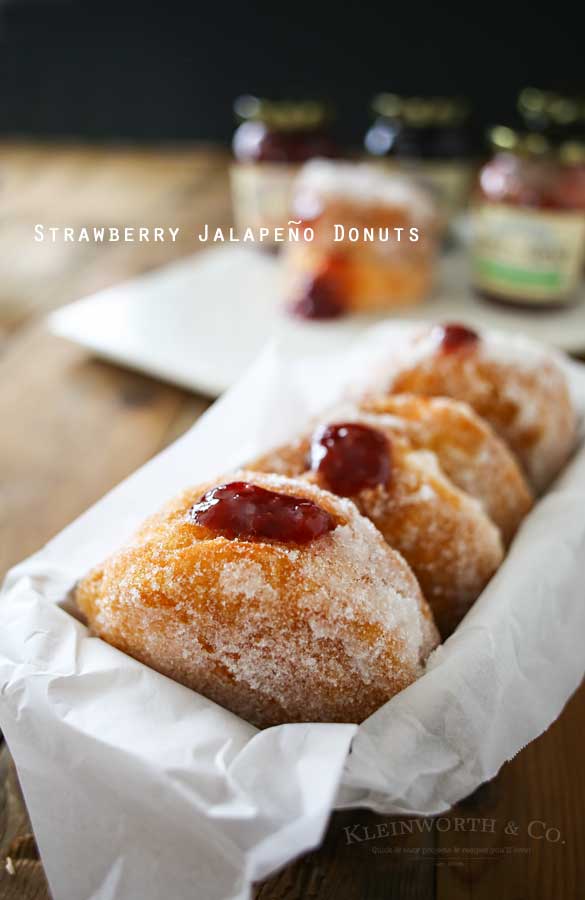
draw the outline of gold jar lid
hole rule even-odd
[[[270,128],[279,131],[313,130],[320,127],[332,119],[332,110],[326,103],[314,100],[290,101],[270,100],[250,95],[244,95],[237,98],[234,103],[234,111],[239,121],[254,121],[261,122]]]
[[[470,111],[469,106],[464,99],[453,97],[434,97],[402,96],[391,93],[380,93],[374,97],[371,103],[371,108],[376,115],[390,119],[398,119],[408,125],[415,127],[442,126],[448,126],[460,124],[468,118]]]
[[[527,87],[520,91],[517,103],[519,111],[523,116],[532,117],[543,116],[548,106],[551,93],[537,88]]]
[[[561,144],[559,148],[559,158],[562,164],[567,166],[576,165],[585,165],[585,139],[583,140],[576,140],[566,141]]]
[[[563,126],[567,126],[572,125],[579,121],[581,114],[580,104],[573,98],[557,96],[553,99],[549,106],[548,113],[549,117],[553,124]]]
[[[573,125],[581,119],[583,114],[583,104],[576,97],[530,87],[522,89],[518,97],[518,110],[526,120],[533,121],[538,120],[543,123],[562,127]]]
[[[533,132],[523,132],[507,126],[499,125],[490,129],[488,133],[489,140],[493,148],[497,151],[514,153],[525,156],[543,156],[549,153],[550,145],[548,141],[543,135]]]

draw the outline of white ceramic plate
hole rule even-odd
[[[290,350],[306,353],[343,349],[358,333],[383,317],[350,317],[329,322],[306,322],[295,320],[282,311],[285,285],[278,259],[256,250],[232,245],[212,249],[60,308],[49,317],[51,331],[80,344],[108,359],[211,396],[218,396],[238,378],[270,337],[281,336]],[[564,312],[524,312],[495,307],[476,299],[470,291],[464,254],[453,252],[445,256],[435,297],[397,317],[462,321],[476,327],[490,327],[520,332],[573,353],[585,352],[585,298]]]

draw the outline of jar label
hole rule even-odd
[[[569,299],[579,283],[585,255],[585,214],[576,211],[528,209],[504,204],[480,203],[473,209],[473,248],[472,255],[473,279],[476,287],[496,296],[528,304],[562,303]]]
[[[256,231],[260,228],[268,228],[272,230],[278,227],[285,227],[291,216],[292,185],[301,166],[284,163],[260,163],[236,163],[232,165],[230,174],[235,223],[237,230],[242,234],[248,227]]]

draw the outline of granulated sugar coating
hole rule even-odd
[[[513,454],[487,423],[480,418],[468,405],[446,398],[396,394],[388,396],[370,398],[364,402],[362,409],[381,416],[385,422],[399,429],[414,447],[434,452],[443,472],[458,488],[480,501],[484,510],[501,531],[505,545],[509,544],[521,522],[532,507],[533,501],[531,492]]]
[[[461,490],[446,476],[430,439],[428,449],[423,441],[410,440],[408,421],[393,415],[382,415],[344,408],[340,411],[341,421],[353,421],[379,430],[387,439],[391,457],[390,476],[387,483],[359,491],[352,498],[362,513],[372,520],[390,546],[399,551],[412,568],[431,607],[441,635],[445,638],[452,632],[481,592],[504,558],[500,532],[475,498]],[[322,486],[321,473],[310,471],[309,452],[311,433],[271,452],[250,464],[252,468],[263,471],[276,471],[293,477],[300,475]],[[335,413],[318,422],[316,428],[339,421]]]
[[[360,722],[421,674],[427,656],[439,640],[433,619],[414,576],[401,556],[389,547],[371,523],[361,516],[353,503],[334,496],[305,481],[241,471],[235,477],[267,489],[312,500],[336,519],[335,529],[302,546],[274,542],[228,539],[189,521],[188,511],[212,485],[187,490],[144,524],[131,543],[93,571],[78,586],[76,598],[96,634],[150,666],[214,700],[259,727],[295,721]]]
[[[576,424],[565,376],[554,354],[523,337],[481,332],[479,341],[469,347],[463,346],[459,352],[442,352],[439,329],[414,327],[397,342],[393,341],[386,361],[369,374],[367,389],[374,394],[388,392],[450,397],[467,403],[491,425],[517,456],[533,487],[539,492],[545,489],[567,461],[575,442]]]

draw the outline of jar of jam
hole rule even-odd
[[[567,174],[546,138],[541,134],[519,132],[499,125],[489,133],[494,155],[480,170],[477,191],[472,208],[472,275],[475,288],[489,299],[526,307],[553,308],[567,304],[574,298],[581,274],[585,244],[585,216],[576,191],[570,191]]]
[[[267,229],[269,234],[263,238],[264,243],[274,243],[274,230],[285,226],[290,219],[291,191],[294,179],[303,163],[315,157],[332,157],[337,155],[336,147],[329,130],[331,118],[330,110],[325,104],[315,101],[273,101],[244,95],[236,100],[234,108],[240,123],[233,137],[234,162],[231,169],[231,179],[235,224],[240,235],[251,228],[258,240],[259,229]]]
[[[564,142],[560,145],[558,153],[561,169],[559,179],[559,203],[570,209],[580,209],[585,216],[585,137],[581,140],[573,140]]]
[[[567,208],[580,210],[585,218],[585,137],[581,140],[574,140],[561,143],[559,150],[559,157],[561,168],[559,183],[559,201]],[[585,263],[585,248],[582,255]]]
[[[388,165],[413,175],[430,189],[436,200],[441,226],[446,227],[451,219],[466,206],[473,178],[474,141],[470,121],[470,110],[465,102],[456,98],[437,98],[403,97],[387,93],[377,95],[372,102],[372,109],[376,117],[365,137],[365,146],[369,155],[381,159]]]

